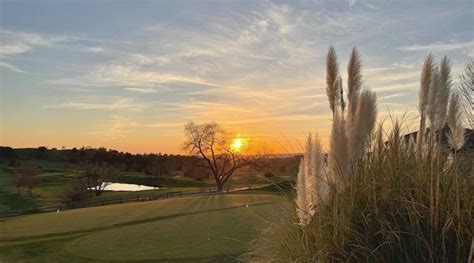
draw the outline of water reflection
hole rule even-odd
[[[123,183],[116,183],[108,182],[104,182],[103,181],[102,186],[106,184],[104,191],[134,191],[153,190],[159,189],[161,188],[157,187],[142,185],[133,184]]]

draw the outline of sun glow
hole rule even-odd
[[[231,150],[235,152],[237,152],[241,151],[243,146],[244,146],[244,140],[241,138],[234,138],[232,141],[231,145],[229,146],[231,146]]]

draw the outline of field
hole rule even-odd
[[[40,168],[40,183],[33,188],[33,196],[28,196],[27,189],[21,188],[19,196],[13,182],[16,167],[9,166],[9,159],[0,159],[0,258],[0,262],[108,262],[112,261],[163,262],[227,262],[236,260],[239,255],[248,249],[250,242],[257,236],[257,228],[271,218],[275,211],[289,201],[283,196],[278,194],[280,188],[286,188],[290,185],[278,177],[270,179],[254,176],[251,183],[252,190],[234,192],[236,193],[178,197],[144,202],[131,201],[119,205],[117,200],[134,200],[138,195],[142,201],[153,195],[161,195],[168,192],[199,192],[216,186],[211,180],[197,181],[185,176],[179,171],[171,171],[166,176],[155,178],[142,172],[121,171],[115,182],[165,187],[160,189],[135,192],[119,191],[121,192],[104,191],[102,195],[88,197],[81,202],[88,208],[67,209],[60,212],[36,213],[8,218],[1,215],[27,213],[47,207],[64,207],[60,200],[71,188],[84,173],[84,166],[57,160],[46,160],[34,158],[33,151],[27,151],[31,156],[20,155],[21,165],[30,165]],[[236,174],[232,182],[232,188],[237,189],[249,187],[249,176]]]
[[[280,195],[257,193],[239,193],[191,197],[136,203],[95,207],[23,216],[0,221],[0,249],[2,253],[1,262],[17,262],[20,258],[22,262],[106,262],[110,260],[135,261],[144,262],[148,260],[167,261],[231,261],[247,249],[249,242],[256,236],[256,228],[268,219],[277,206],[286,205],[286,199]]]

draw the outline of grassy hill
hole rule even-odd
[[[1,262],[17,262],[20,258],[22,262],[106,262],[110,260],[139,261],[219,261],[228,262],[244,251],[256,234],[256,227],[272,216],[277,207],[286,204],[287,199],[279,195],[250,193],[202,196],[138,203],[105,206],[23,216],[0,221],[0,250],[2,251]]]

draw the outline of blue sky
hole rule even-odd
[[[452,61],[454,78],[474,54],[473,27],[473,1],[183,1],[1,1],[0,27],[1,144],[19,147],[46,145],[51,147],[100,146],[135,152],[180,152],[183,139],[183,126],[188,121],[217,121],[232,131],[256,140],[265,141],[277,152],[298,151],[299,143],[309,131],[318,132],[324,143],[329,130],[330,116],[324,91],[325,76],[324,65],[327,48],[332,44],[336,47],[342,72],[346,69],[347,59],[352,47],[358,46],[363,60],[365,85],[377,92],[380,121],[386,118],[388,110],[394,115],[408,114],[410,120],[415,120],[419,74],[423,58],[431,51],[438,60],[446,54]]]

